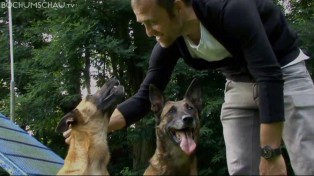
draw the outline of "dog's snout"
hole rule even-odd
[[[184,115],[182,118],[183,122],[187,124],[191,124],[193,121],[194,120],[192,116],[188,115]]]

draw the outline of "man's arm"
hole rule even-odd
[[[282,134],[283,128],[283,122],[278,122],[274,123],[269,123],[271,124],[262,123],[260,129],[260,137],[261,147],[268,145],[273,148],[279,148],[281,145]]]
[[[158,88],[163,91],[166,87],[171,78],[171,75],[177,62],[181,55],[181,54],[176,42],[167,48],[163,48],[157,43],[153,49],[150,57],[148,71],[147,69],[146,75],[139,88],[136,94],[126,100],[117,106],[117,108],[124,118],[126,126],[129,126],[142,118],[150,111],[149,90],[149,85],[152,84]]]
[[[260,131],[260,137],[261,147],[268,145],[273,148],[279,148],[281,145],[282,134],[283,128],[283,122],[275,122],[277,123],[265,124],[261,124]],[[282,155],[281,155],[277,157],[269,160],[264,159],[266,158],[261,157],[260,164],[260,174],[263,175],[287,175],[287,173],[285,163]]]
[[[124,117],[121,112],[117,109],[116,108],[110,118],[108,128],[108,132],[113,132],[113,131],[121,129],[125,127],[126,126],[126,122]]]
[[[256,7],[255,1],[230,1],[229,5],[226,6],[225,11],[225,23],[226,31],[240,43],[247,63],[247,67],[254,78],[258,86],[259,107],[260,113],[260,120],[261,124],[260,129],[260,142],[261,148],[267,145],[271,146],[274,149],[280,147],[282,138],[284,115],[283,81],[281,68],[272,47],[274,43],[271,44],[264,26],[261,15]],[[282,155],[281,155],[271,159],[267,160],[261,157],[260,161],[260,175],[286,175],[286,167]],[[272,9],[265,9],[274,12],[273,16],[279,15],[279,12]]]

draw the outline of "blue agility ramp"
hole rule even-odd
[[[58,171],[63,165],[64,161],[61,157],[57,155],[47,147],[41,143],[29,134],[6,117],[0,113],[0,166],[5,170],[11,175],[55,175]]]

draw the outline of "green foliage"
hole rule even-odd
[[[314,58],[314,30],[313,32],[314,24],[314,2],[311,0],[291,0],[289,6],[291,13],[288,13],[287,16],[291,25],[292,25],[293,29],[297,31],[297,33],[300,38],[300,43],[302,47],[303,50],[305,50],[306,54],[313,58]],[[308,67],[311,73],[313,73],[314,69],[314,64],[313,59],[311,59],[308,63]]]
[[[137,175],[141,175],[137,172],[131,171],[133,170],[128,167],[126,167],[124,168],[120,171],[120,173],[122,176]]]
[[[0,175],[3,176],[9,176],[10,174],[6,172],[3,168],[0,167]]]
[[[35,137],[63,157],[67,151],[67,147],[61,134],[54,133],[54,129],[63,115],[73,109],[82,97],[82,89],[86,88],[92,94],[95,90],[91,90],[91,82],[94,78],[98,87],[102,85],[106,79],[114,75],[118,77],[126,88],[127,97],[133,95],[138,89],[147,69],[149,55],[154,42],[146,37],[144,28],[137,24],[130,7],[130,1],[120,0],[91,1],[79,0],[73,1],[74,7],[65,9],[59,8],[25,8],[13,9],[14,58],[16,99],[16,120],[19,125],[32,131]],[[201,125],[200,142],[197,149],[199,175],[227,175],[225,150],[220,119],[220,110],[223,99],[223,90],[225,79],[221,74],[215,71],[196,71],[186,65],[183,60],[179,60],[170,82],[165,90],[165,94],[169,99],[178,100],[182,98],[192,78],[198,78],[202,86],[204,104],[201,119]],[[155,120],[151,112],[144,119],[128,128],[108,134],[108,139],[111,155],[109,170],[112,175],[141,175],[148,163],[148,159],[155,150]],[[289,7],[292,12],[287,14],[289,21],[298,33],[302,46],[313,59],[314,47],[314,22],[314,3],[310,0],[292,0]],[[9,115],[10,93],[10,80],[9,39],[7,23],[7,10],[0,7],[0,112]],[[313,62],[309,62],[309,69],[314,72]],[[53,0],[50,2],[60,2],[57,0]]]

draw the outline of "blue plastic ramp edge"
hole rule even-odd
[[[6,117],[0,113],[0,167],[6,170],[9,174],[14,175],[55,175],[62,166],[63,166],[64,160],[50,149],[41,143],[36,139]]]

